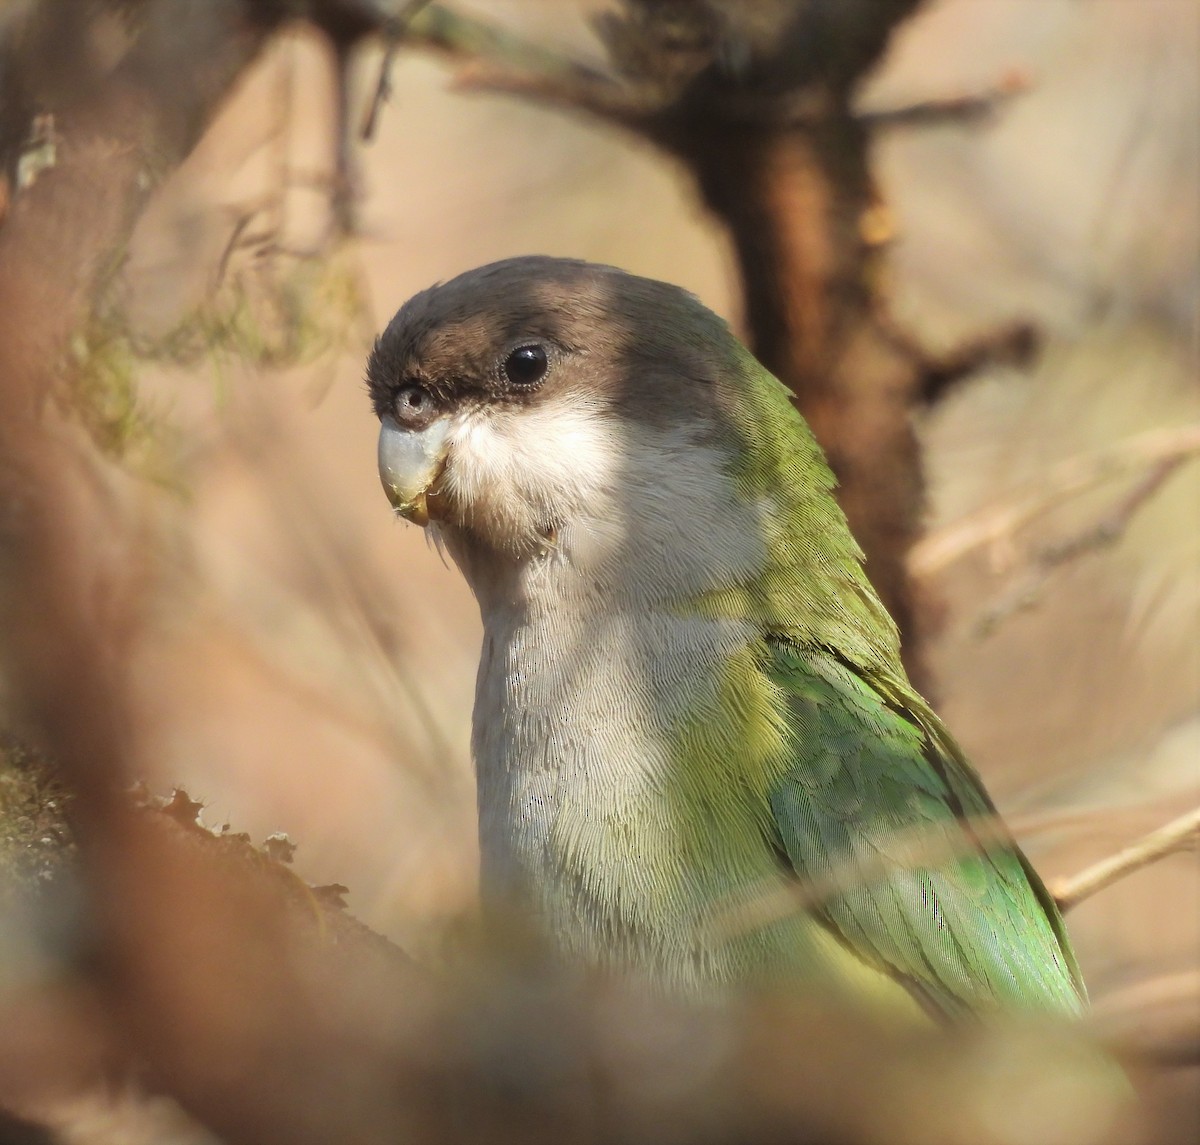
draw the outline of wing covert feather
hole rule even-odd
[[[770,802],[779,842],[800,879],[840,888],[824,898],[817,912],[822,921],[864,961],[901,979],[922,1000],[949,1014],[1012,1006],[1077,1012],[1084,991],[1055,905],[1017,847],[1003,836],[974,829],[972,818],[993,822],[994,808],[971,770],[933,713],[899,681],[873,680],[829,651],[775,638],[769,641],[769,675],[787,696],[787,721],[795,746],[795,765],[771,793]]]

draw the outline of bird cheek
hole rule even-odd
[[[449,418],[440,418],[421,430],[404,429],[389,415],[382,419],[378,447],[378,464],[381,481],[390,502],[400,515],[419,525],[426,526],[431,518],[431,499],[437,496],[436,485],[445,466],[448,450]]]

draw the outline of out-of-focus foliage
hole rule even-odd
[[[133,336],[129,346],[141,359],[183,366],[209,365],[220,372],[235,363],[251,370],[287,369],[308,365],[322,355],[358,349],[370,328],[360,275],[350,254],[329,252],[301,258],[267,252],[225,270],[220,285],[173,329],[159,336]]]
[[[285,370],[308,366],[323,356],[358,348],[367,340],[369,327],[360,271],[350,251],[299,257],[259,250],[223,261],[217,287],[167,331],[149,334],[131,327],[116,291],[98,305],[88,326],[73,337],[67,403],[101,449],[135,473],[169,485],[177,484],[178,431],[168,412],[156,409],[139,391],[138,375],[152,363],[199,370],[212,378],[218,395],[227,395],[230,371]]]

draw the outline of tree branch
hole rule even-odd
[[[915,338],[893,321],[882,305],[876,317],[881,329],[889,340],[914,363],[919,372],[918,400],[927,407],[942,400],[960,384],[981,370],[994,366],[1008,366],[1024,369],[1031,365],[1039,349],[1039,332],[1033,324],[1023,321],[1007,323],[971,337],[944,353],[932,354]],[[883,209],[879,223],[879,235],[873,239],[879,245],[892,239],[893,226],[888,213]]]
[[[1059,907],[1064,913],[1093,895],[1132,873],[1170,854],[1195,845],[1200,838],[1200,807],[1181,816],[1113,855],[1094,864],[1073,876],[1055,880],[1049,888]]]
[[[396,53],[401,39],[408,31],[412,21],[422,9],[428,6],[430,0],[407,0],[396,15],[383,26],[385,46],[375,91],[364,117],[360,133],[361,140],[368,141],[373,139],[383,107],[392,94],[391,73]]]
[[[459,87],[509,93],[627,123],[646,112],[649,105],[644,95],[637,94],[610,75],[545,46],[475,18],[450,11],[439,4],[427,4],[414,13],[403,32],[402,43],[406,46],[426,48],[467,66],[455,80]]]
[[[990,635],[998,625],[1010,616],[1033,606],[1052,577],[1060,570],[1084,555],[1112,546],[1122,538],[1137,513],[1177,469],[1188,459],[1186,453],[1162,459],[1098,521],[1076,533],[1036,549],[1030,557],[1029,568],[1016,584],[986,608],[976,623],[976,634],[981,637]]]
[[[1029,91],[1033,85],[1030,77],[1024,72],[1013,70],[1001,78],[1000,82],[993,87],[980,92],[921,101],[906,106],[862,112],[860,118],[871,129],[909,128],[951,124],[974,126],[993,118],[1001,108],[1015,97]]]
[[[931,406],[944,399],[962,383],[985,368],[996,366],[1009,366],[1024,370],[1031,365],[1037,353],[1039,340],[1036,328],[1028,322],[1015,322],[984,333],[961,344],[943,356],[925,355],[920,361],[921,373],[920,399],[924,405]]]
[[[1133,435],[1104,450],[1070,457],[1056,464],[1025,493],[981,509],[925,537],[909,553],[909,567],[916,576],[930,576],[981,547],[1009,541],[1016,532],[1067,499],[1146,466],[1156,466],[1175,458],[1184,460],[1200,452],[1200,423],[1180,427],[1160,428]]]

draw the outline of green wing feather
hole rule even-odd
[[[768,643],[768,674],[787,696],[787,721],[796,745],[796,765],[769,794],[779,844],[800,878],[833,890],[818,907],[818,916],[847,947],[872,966],[898,978],[927,1005],[946,1014],[1019,1007],[1077,1012],[1085,993],[1054,902],[1017,848],[996,832],[994,808],[968,765],[933,714],[898,680],[873,681],[832,653],[776,638]]]
[[[895,626],[864,575],[861,553],[833,496],[834,479],[810,430],[791,405],[789,392],[746,351],[735,346],[730,386],[723,391],[735,444],[730,474],[749,511],[755,512],[766,559],[758,574],[720,587],[688,603],[693,612],[751,622],[762,632],[758,664],[787,742],[766,790],[775,844],[799,877],[825,892],[815,914],[846,947],[869,965],[902,981],[928,1007],[950,1014],[1016,1006],[1077,1012],[1085,991],[1057,907],[1019,849],[999,831],[993,806],[960,750],[904,676]]]

